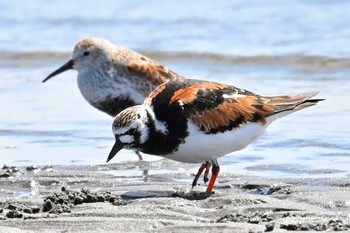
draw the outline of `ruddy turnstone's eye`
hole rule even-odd
[[[87,56],[91,53],[89,51],[85,51],[83,54],[85,56]]]
[[[131,128],[133,129],[129,129],[125,134],[130,135],[132,135],[136,133],[137,129],[135,128]]]
[[[137,119],[140,119],[141,117],[141,115],[139,114],[137,114]]]

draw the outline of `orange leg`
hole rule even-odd
[[[208,187],[207,185],[206,193],[212,193],[213,188],[216,180],[219,173],[220,169],[219,165],[213,164],[212,167],[212,174]]]
[[[206,168],[204,169],[206,169],[204,173],[203,180],[204,178],[204,182],[205,184],[209,181],[208,176],[210,169],[211,165],[208,161],[206,164]]]
[[[199,178],[203,172],[203,170],[207,168],[207,166],[208,162],[204,163],[203,163],[199,169],[196,175],[195,176],[195,177],[192,183],[192,188],[196,186],[197,184],[197,182]]]

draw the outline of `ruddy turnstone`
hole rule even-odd
[[[117,46],[105,39],[99,38],[85,38],[78,42],[75,47],[73,53],[72,58],[65,64],[46,77],[43,81],[44,82],[57,75],[67,70],[74,69],[78,71],[78,75],[77,80],[80,91],[84,98],[94,107],[114,117],[120,112],[126,108],[137,104],[141,104],[147,95],[159,85],[169,80],[178,79],[182,79],[183,77],[175,73],[157,62],[130,49]]]
[[[122,148],[138,150],[148,154],[156,155],[181,162],[196,163],[204,162],[198,171],[192,184],[194,186],[204,169],[209,169],[212,164],[212,175],[206,190],[207,193],[211,193],[220,170],[217,158],[234,151],[241,150],[264,133],[267,126],[277,119],[299,110],[316,104],[322,99],[310,99],[318,93],[315,92],[300,94],[269,97],[261,96],[249,91],[229,85],[205,81],[187,79],[170,81],[161,85],[146,98],[143,104],[127,108],[115,117],[112,128],[116,141],[108,157],[107,162],[111,160]]]

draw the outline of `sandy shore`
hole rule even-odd
[[[350,178],[282,178],[276,179],[227,174],[220,174],[214,195],[207,195],[201,192],[206,189],[203,184],[190,191],[192,174],[186,171],[194,165],[178,164],[171,161],[162,160],[154,162],[146,162],[142,161],[119,164],[88,166],[65,166],[14,168],[5,166],[0,172],[0,232],[115,232],[246,232],[321,231],[343,231],[350,230]],[[177,167],[182,167],[184,171],[179,171]]]

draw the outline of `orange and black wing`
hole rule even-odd
[[[258,122],[262,124],[266,122],[265,118],[269,115],[273,114],[274,109],[264,103],[269,101],[251,92],[229,85],[212,82],[186,79],[186,80],[168,82],[160,86],[151,93],[146,99],[144,103],[148,105],[152,106],[159,120],[166,121],[170,118],[177,118],[172,120],[177,122],[179,118],[184,118],[192,120],[199,128],[207,133],[215,133],[230,130],[250,121]]]
[[[209,134],[228,131],[250,122],[256,122],[263,125],[267,123],[266,118],[277,113],[290,110],[298,110],[316,104],[319,100],[309,99],[317,93],[310,93],[288,96],[264,97],[249,91],[229,85],[205,81],[187,79],[179,81],[170,81],[160,86],[147,97],[144,104],[152,105],[157,116],[159,116],[161,121],[165,121],[170,117],[174,118],[173,121],[177,121],[179,118],[184,117],[188,120],[192,120],[201,130]]]
[[[274,113],[273,107],[267,104],[269,100],[265,98],[248,91],[228,85],[209,82],[200,82],[178,90],[174,94],[171,100],[171,104],[176,102],[183,107],[183,113],[201,128],[200,129],[207,133],[211,133],[224,132],[228,130],[231,130],[249,122],[257,122],[261,124],[266,124],[266,117]]]

